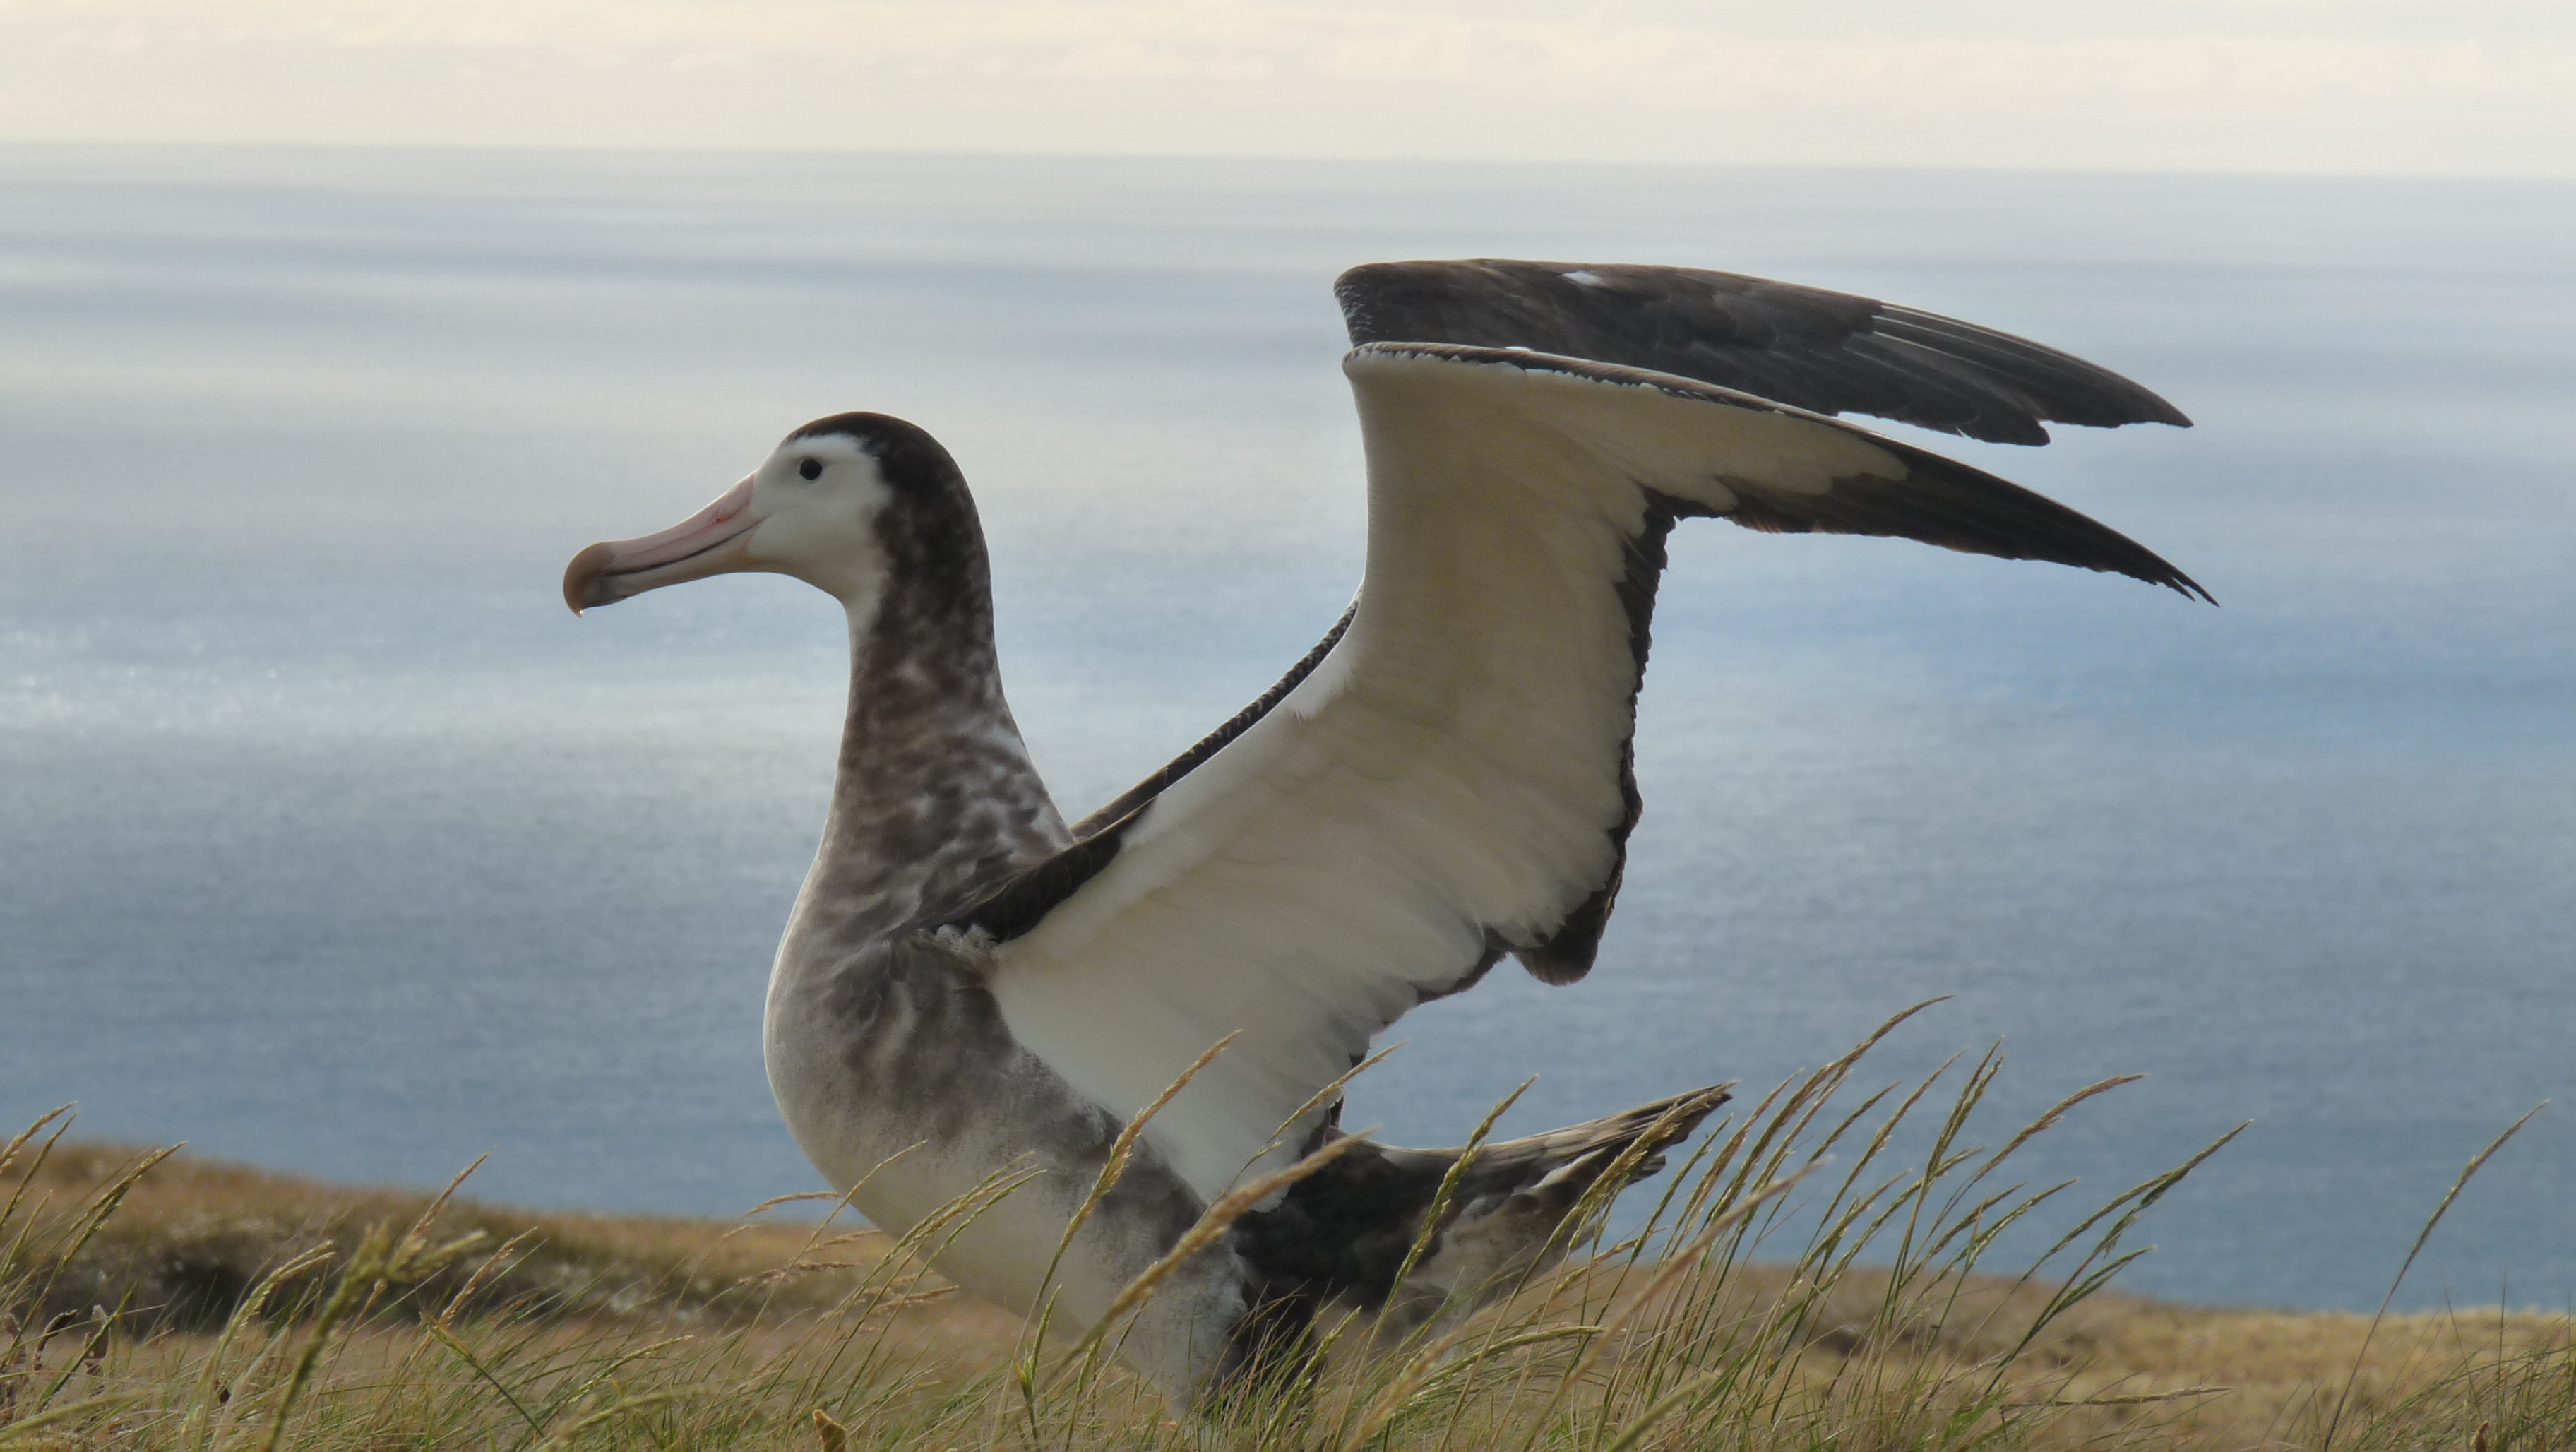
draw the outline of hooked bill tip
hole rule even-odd
[[[593,543],[577,554],[568,565],[562,583],[563,597],[568,607],[578,618],[589,605],[609,603],[610,597],[603,587],[602,577],[611,554],[609,543]]]

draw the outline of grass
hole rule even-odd
[[[2576,1448],[2576,1339],[2566,1318],[2483,1310],[2388,1318],[2185,1308],[2112,1290],[2138,1216],[2190,1171],[2188,1164],[2093,1207],[2065,1208],[2067,1188],[2021,1184],[2013,1156],[2108,1082],[1979,1147],[1998,1055],[1957,1062],[1919,1083],[1863,1087],[1867,1045],[1730,1117],[1644,1193],[1662,1196],[1647,1229],[1612,1243],[1593,1224],[1567,1268],[1471,1319],[1384,1346],[1344,1326],[1295,1393],[1264,1392],[1211,1419],[1177,1418],[1113,1360],[1116,1337],[1049,1336],[947,1287],[924,1269],[944,1226],[903,1238],[782,1219],[772,1205],[738,1223],[522,1214],[446,1197],[343,1189],[170,1155],[72,1143],[55,1115],[12,1144],[0,1171],[0,1448],[371,1449],[766,1448],[1341,1449],[1395,1452],[1557,1452],[2273,1448],[2519,1452]],[[1989,1265],[2003,1232],[2045,1221],[2060,1232],[2037,1265]]]

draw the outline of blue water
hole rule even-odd
[[[1677,537],[1638,745],[1648,805],[1620,918],[1589,982],[1549,991],[1510,973],[1416,1016],[1351,1113],[1398,1139],[1446,1143],[1526,1074],[1542,1076],[1509,1125],[1536,1129],[1720,1077],[1761,1085],[1825,1059],[1908,1002],[1954,995],[1887,1046],[1886,1076],[2006,1038],[1998,1125],[2110,1072],[2150,1074],[2032,1147],[2033,1169],[2109,1195],[2248,1118],[2255,1127],[2155,1212],[2135,1288],[2206,1301],[2367,1307],[2463,1160],[2525,1107],[2559,1098],[2463,1197],[2402,1299],[2576,1300],[2576,186],[1974,174],[537,154],[0,149],[0,1121],[78,1099],[82,1128],[336,1177],[430,1184],[489,1147],[481,1194],[526,1203],[724,1214],[813,1182],[769,1104],[756,1043],[765,965],[817,829],[843,685],[838,613],[801,585],[730,577],[571,620],[555,581],[579,545],[676,521],[808,416],[862,406],[915,418],[952,445],[984,503],[1013,700],[1067,806],[1095,805],[1259,691],[1333,619],[1357,575],[1362,517],[1330,277],[1362,259],[1477,254],[1697,263],[1864,291],[2026,333],[2138,376],[2201,426],[2069,436],[2043,452],[1930,440],[2102,517],[2210,585],[2215,611],[2123,580],[1875,541],[1773,538],[1702,524]]]

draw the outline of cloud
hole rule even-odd
[[[1300,109],[1378,110],[1412,128],[1418,155],[1476,153],[1476,107],[1580,107],[1576,123],[1662,128],[1719,118],[1806,117],[1787,137],[1950,126],[1965,149],[2001,121],[2094,130],[2179,121],[2208,127],[2270,117],[2298,131],[2360,130],[2412,111],[2400,127],[2449,126],[2440,143],[2495,159],[2498,139],[2527,133],[2536,145],[2576,128],[2576,26],[2515,3],[2490,4],[2447,22],[2423,5],[2329,6],[2298,0],[2236,0],[2095,7],[2080,26],[1994,0],[1951,11],[1951,30],[1925,30],[1923,9],[1840,0],[1793,29],[1771,8],[1351,3],[1322,0],[685,0],[0,0],[0,45],[39,60],[0,72],[0,87],[64,95],[43,76],[197,60],[210,113],[224,110],[225,65],[267,87],[295,68],[347,56],[429,87],[441,75],[492,88],[502,73],[732,78],[777,89],[818,77],[925,98],[953,131],[958,111],[979,104],[992,125],[967,125],[977,144],[1044,151],[1075,135],[1084,149],[1142,149],[1192,116],[1211,150],[1349,150],[1332,123],[1283,134]],[[1931,135],[1845,148],[1845,160],[1916,159]],[[748,115],[730,124],[733,145],[782,145],[783,127]],[[864,98],[842,102],[872,135],[903,119],[870,111]],[[549,134],[528,100],[530,141],[601,139]],[[805,134],[830,118],[790,97]],[[1055,124],[1027,114],[1034,95],[1050,97]],[[635,138],[652,142],[660,129],[639,114]]]
[[[0,10],[13,29],[41,31],[49,49],[100,46],[117,51],[266,41],[454,53],[540,51],[592,62],[681,66],[723,63],[896,70],[910,75],[1112,81],[1306,78],[1393,84],[1492,83],[1570,91],[1685,85],[1776,97],[1899,85],[1913,92],[2046,95],[2261,96],[2285,99],[2518,95],[2565,88],[2576,76],[2576,44],[2563,40],[2501,46],[2475,35],[2197,32],[2183,35],[2101,33],[2052,38],[1765,34],[1716,26],[1626,20],[1612,7],[1535,19],[1475,9],[1234,0],[940,0],[936,3],[835,3],[831,0],[434,0],[21,0]],[[2263,0],[2259,8],[2319,13],[2299,0]]]

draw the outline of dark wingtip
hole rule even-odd
[[[2187,599],[2215,606],[2219,603],[2207,589],[2191,577],[2159,556],[2114,531],[2097,525],[2105,536],[2119,547],[2118,552],[2106,558],[2098,553],[2091,558],[2056,557],[2054,561],[2121,575],[2171,590]]]
[[[2129,561],[2114,563],[2087,562],[2091,568],[2109,570],[2171,590],[2187,599],[2217,607],[2219,603],[2208,589],[2161,557],[2106,527],[2104,531],[2134,553]]]
[[[2137,416],[2121,420],[2122,423],[2157,423],[2186,429],[2194,427],[2194,421],[2177,407],[2161,396],[2143,388],[2136,388],[2136,401],[2139,405]]]

